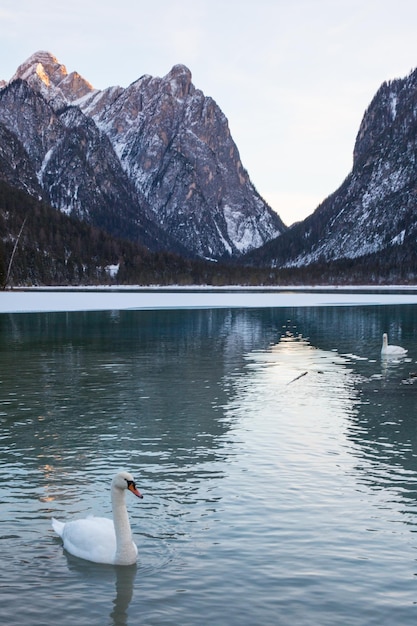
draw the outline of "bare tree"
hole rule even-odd
[[[2,288],[5,289],[7,285],[9,280],[12,267],[12,265],[16,250],[27,219],[27,215],[26,215],[21,226],[19,233],[16,239],[10,259],[7,270],[6,275]]]

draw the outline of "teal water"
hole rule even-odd
[[[414,625],[417,617],[417,377],[417,309],[411,305],[391,306],[93,312],[89,313],[0,314],[0,614],[4,622],[15,626],[70,625],[245,625],[309,626]],[[145,499],[128,498],[128,508],[139,557],[137,567],[99,566],[67,555],[50,527],[51,516],[66,520],[90,514],[111,516],[109,487],[113,474],[121,468],[131,471]],[[379,358],[382,332],[410,350],[407,359],[386,363]]]

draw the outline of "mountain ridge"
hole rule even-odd
[[[0,91],[0,179],[63,211],[120,237],[127,238],[154,251],[166,250],[191,258],[231,261],[235,265],[263,268],[287,270],[300,277],[333,274],[349,280],[343,265],[361,282],[371,266],[372,281],[378,282],[377,272],[407,281],[416,276],[417,216],[417,69],[405,77],[382,83],[364,114],[354,143],[352,168],[338,189],[333,192],[304,220],[287,228],[256,191],[244,167],[230,133],[226,117],[213,100],[193,85],[191,71],[178,63],[163,77],[142,76],[127,87],[113,86],[99,91],[76,73],[69,73],[50,52],[31,56]]]
[[[144,75],[126,88],[118,87],[97,90],[77,73],[71,73],[49,52],[39,51],[21,64],[7,85],[0,90],[0,121],[21,143],[31,161],[45,200],[55,207],[106,229],[115,222],[113,234],[126,237],[121,221],[129,221],[130,237],[148,245],[154,235],[154,250],[167,245],[169,250],[203,258],[237,257],[285,231],[286,227],[280,218],[258,194],[241,162],[238,150],[231,136],[226,117],[214,101],[193,85],[191,71],[178,63],[162,78]],[[143,230],[145,222],[153,232],[147,237]]]
[[[383,83],[376,93],[364,114],[355,140],[352,169],[338,189],[331,194],[304,220],[296,224],[280,236],[247,255],[246,262],[277,267],[304,267],[313,263],[356,258],[371,254],[388,254],[392,247],[403,246],[410,253],[417,242],[417,71],[413,70],[407,77]]]

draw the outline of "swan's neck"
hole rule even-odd
[[[136,562],[137,551],[132,539],[131,530],[125,500],[125,491],[113,486],[112,487],[111,497],[112,503],[113,519],[116,538],[116,547],[115,564],[130,564]]]
[[[383,348],[387,348],[388,346],[388,338],[386,334],[384,334],[383,337]]]

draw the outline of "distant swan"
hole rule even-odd
[[[408,351],[400,346],[392,345],[388,345],[388,337],[387,333],[383,333],[383,340],[381,352],[381,356],[405,356]]]
[[[111,496],[113,516],[113,520],[100,517],[89,517],[64,523],[52,518],[52,526],[56,533],[62,538],[64,547],[68,552],[77,557],[98,563],[121,565],[130,565],[136,563],[138,550],[132,539],[131,530],[125,500],[125,491],[129,490],[139,498],[143,497],[136,487],[132,475],[127,472],[120,472],[113,478],[111,488]]]

